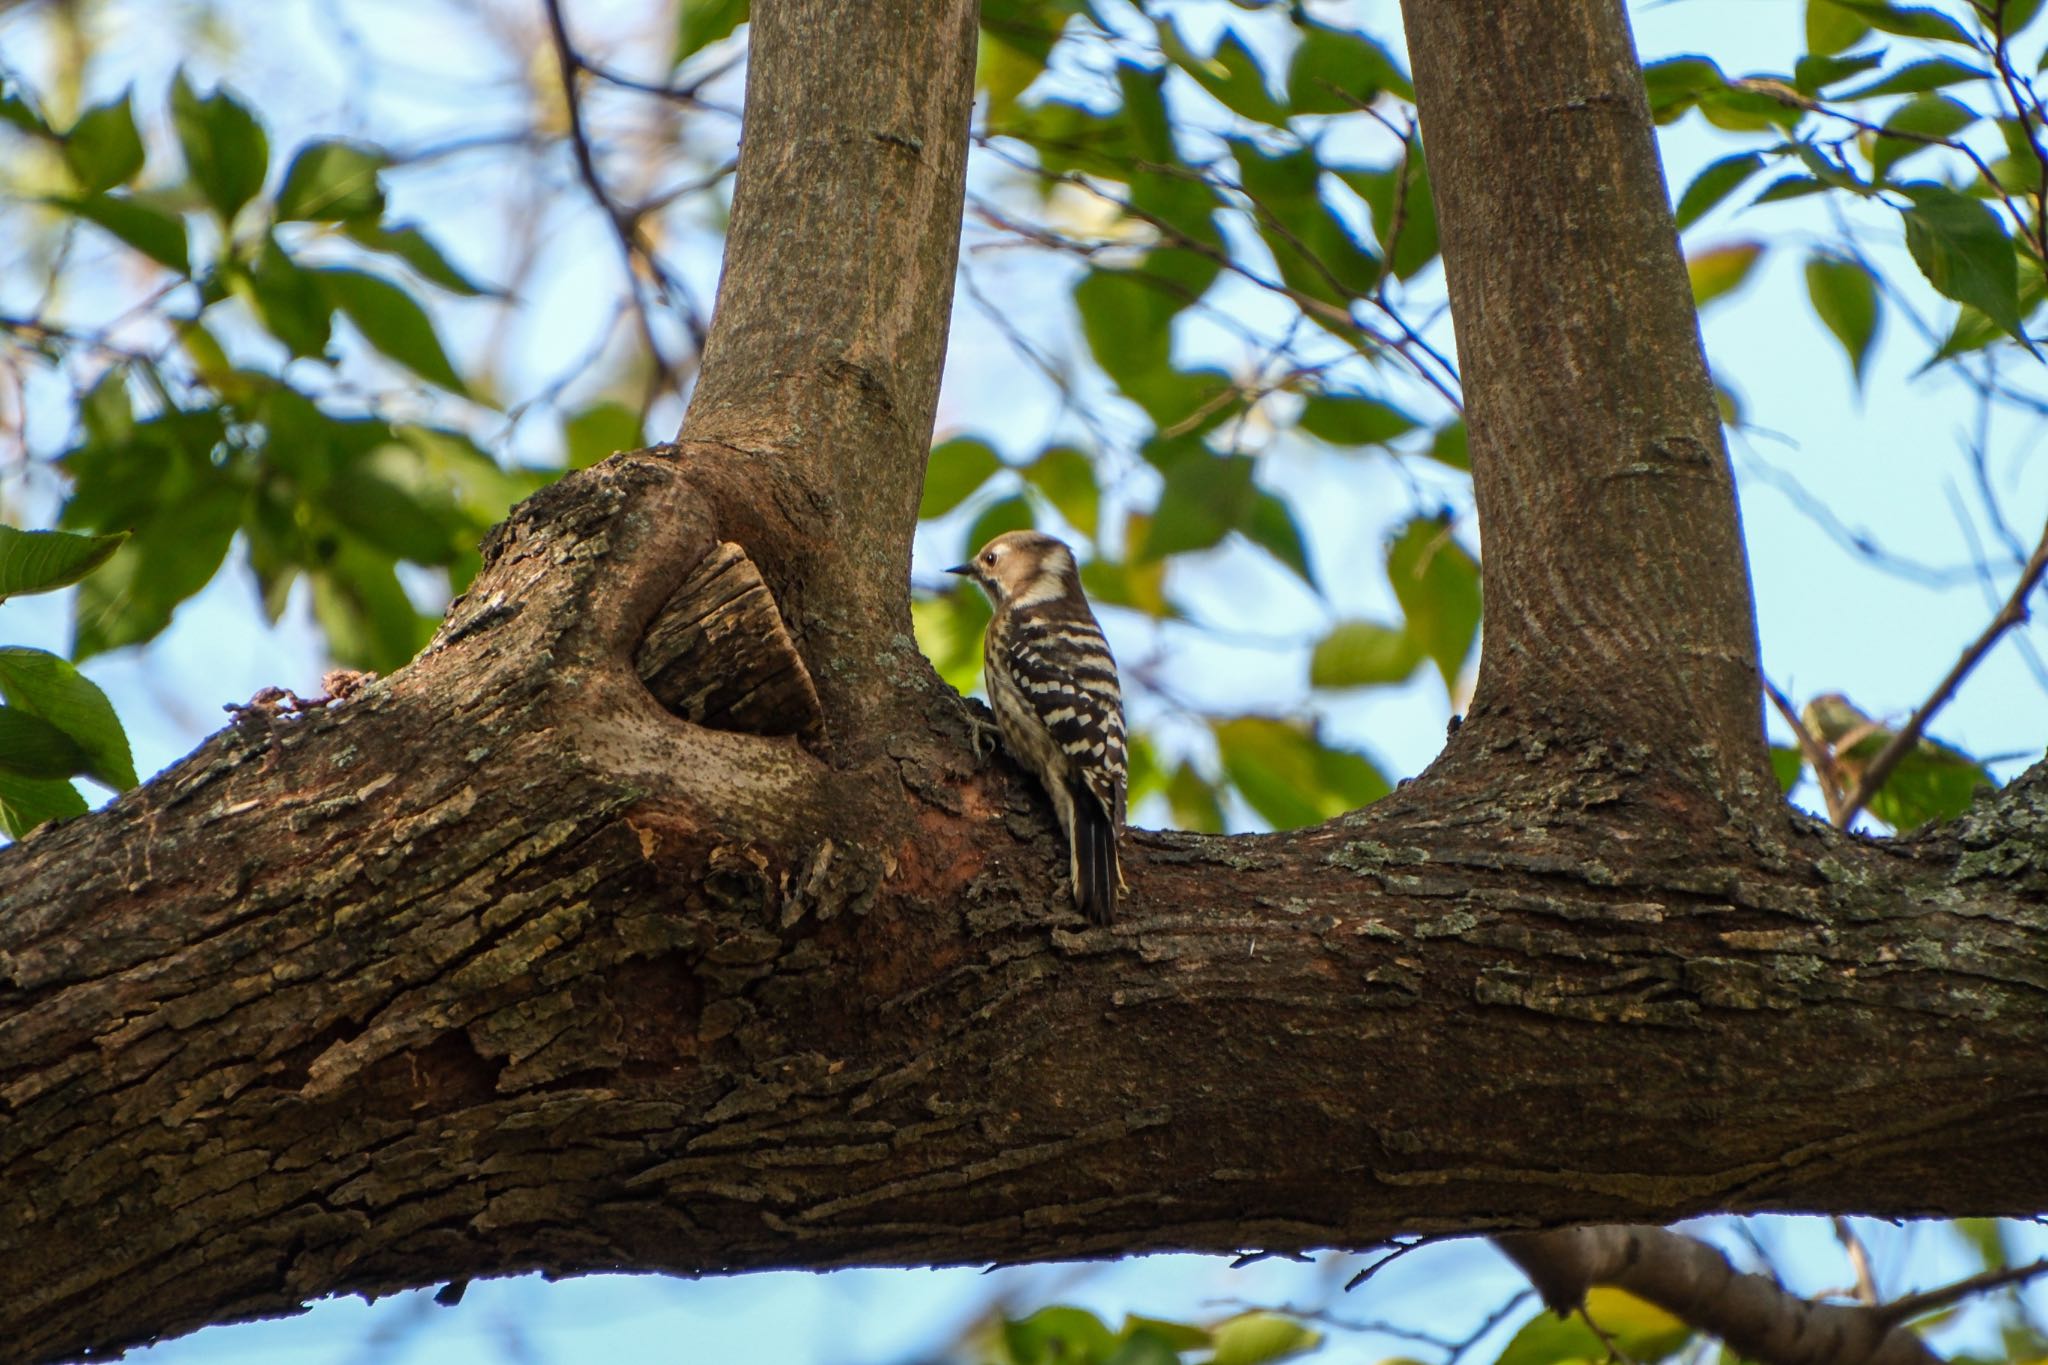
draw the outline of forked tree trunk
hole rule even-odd
[[[1394,1233],[1674,1218],[1707,1210],[1810,1209],[1889,1215],[2032,1212],[2048,1202],[2048,772],[2038,769],[1947,832],[1879,846],[1792,817],[1763,786],[1751,630],[1728,485],[1670,238],[1636,78],[1612,0],[1462,0],[1411,16],[1471,406],[1490,605],[1479,705],[1440,765],[1383,803],[1315,830],[1257,838],[1135,833],[1123,922],[1091,930],[1068,907],[1050,818],[1024,779],[970,760],[961,709],[908,644],[903,579],[945,328],[975,30],[972,0],[769,0],[759,5],[732,250],[700,395],[682,445],[609,462],[530,499],[489,542],[486,569],[419,661],[351,701],[302,720],[253,714],[106,811],[42,831],[0,856],[0,1333],[11,1359],[46,1361],[294,1307],[310,1297],[529,1270],[729,1270],[1366,1245]],[[1481,184],[1513,184],[1520,212],[1489,208]]]

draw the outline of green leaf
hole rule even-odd
[[[1288,101],[1294,114],[1337,114],[1354,112],[1369,106],[1382,91],[1411,102],[1415,96],[1411,83],[1386,48],[1361,34],[1304,19],[1296,21],[1302,35],[1290,62],[1287,81]]]
[[[1356,620],[1338,623],[1315,647],[1310,659],[1310,685],[1317,688],[1339,688],[1387,685],[1405,681],[1421,662],[1424,654],[1414,639],[1404,630],[1372,621]]]
[[[1140,555],[1144,559],[1159,560],[1173,554],[1211,548],[1244,524],[1251,511],[1256,491],[1253,481],[1254,461],[1247,456],[1221,456],[1199,449],[1176,460],[1165,471],[1165,486]]]
[[[1206,833],[1222,833],[1225,828],[1224,813],[1215,789],[1189,765],[1183,761],[1167,781],[1166,793],[1175,828]]]
[[[996,501],[982,511],[967,532],[966,554],[972,554],[996,536],[1012,530],[1029,529],[1035,524],[1030,503],[1022,495],[1013,495]]]
[[[1098,538],[1101,496],[1093,463],[1082,451],[1068,446],[1054,446],[1048,448],[1021,471],[1026,484],[1044,496],[1066,522],[1091,539]]]
[[[1686,261],[1696,307],[1703,307],[1740,287],[1746,280],[1763,253],[1764,245],[1756,240],[1728,244],[1693,254]]]
[[[391,162],[382,149],[363,143],[334,140],[316,140],[301,148],[291,162],[277,196],[276,217],[281,221],[335,222],[378,218],[384,210],[384,195],[378,176]]]
[[[1808,50],[1815,55],[1830,55],[1844,51],[1869,32],[1869,24],[1854,13],[1827,0],[1808,0],[1805,18],[1805,31]]]
[[[1406,616],[1406,630],[1426,656],[1436,662],[1447,688],[1454,691],[1459,673],[1476,637],[1481,611],[1479,566],[1451,534],[1448,518],[1418,518],[1409,522],[1395,537],[1388,550],[1387,571],[1394,593]]]
[[[55,531],[26,531],[0,524],[0,601],[12,596],[50,591],[74,584],[107,561],[128,538],[125,534],[98,536]]]
[[[124,92],[118,99],[87,109],[62,138],[62,153],[67,166],[85,194],[97,194],[131,180],[144,165],[144,148],[134,118],[130,93]]]
[[[2018,337],[2021,323],[2014,251],[2000,220],[1981,202],[1938,185],[1915,185],[1905,189],[1913,205],[1902,210],[1907,247],[1926,278],[1944,296],[1975,307],[2009,333]]]
[[[1119,1334],[1121,1339],[1130,1339],[1141,1333],[1156,1337],[1177,1352],[1209,1348],[1214,1344],[1214,1335],[1210,1330],[1191,1324],[1159,1319],[1140,1315],[1127,1315]]]
[[[1895,5],[1879,0],[1825,0],[1830,4],[1879,31],[1903,36],[1975,46],[1970,34],[1952,19],[1936,10],[1924,7]]]
[[[1705,167],[1685,190],[1676,207],[1676,225],[1682,230],[1696,222],[1764,166],[1764,160],[1760,153],[1750,152],[1724,157]]]
[[[676,39],[671,58],[672,65],[680,63],[709,44],[729,37],[739,25],[747,20],[749,12],[748,0],[682,0],[678,6]]]
[[[1214,1328],[1215,1350],[1207,1365],[1259,1365],[1288,1358],[1317,1348],[1322,1342],[1322,1335],[1289,1318],[1267,1312],[1250,1312],[1228,1320]]]
[[[1810,175],[1795,174],[1782,177],[1768,186],[1750,203],[1755,206],[1803,197],[1824,191],[1827,187],[1819,178]]]
[[[324,567],[310,575],[314,615],[327,635],[331,654],[343,665],[387,673],[402,667],[425,645],[437,620],[416,610],[397,579],[393,558],[353,538],[344,538]]]
[[[47,139],[54,139],[58,136],[44,117],[24,94],[24,90],[8,73],[0,72],[0,120],[29,135]]]
[[[1773,773],[1783,793],[1789,793],[1799,782],[1803,773],[1805,762],[1803,753],[1795,746],[1771,745],[1770,758]]]
[[[1405,161],[1381,171],[1344,170],[1336,174],[1370,206],[1378,241],[1396,278],[1408,280],[1436,258],[1441,245],[1425,157],[1420,143],[1411,139]]]
[[[1161,51],[1231,112],[1276,127],[1285,127],[1289,112],[1271,94],[1261,67],[1252,53],[1231,30],[1225,29],[1212,56],[1205,58],[1194,53],[1183,40],[1172,17],[1155,20]]]
[[[1145,267],[1126,270],[1097,269],[1089,272],[1074,286],[1073,295],[1084,335],[1098,364],[1125,395],[1136,401],[1162,426],[1187,416],[1160,381],[1171,374],[1172,323],[1176,315],[1199,297],[1200,291]]]
[[[84,580],[74,605],[73,659],[81,660],[112,649],[153,639],[169,622],[176,607],[202,588],[220,568],[242,519],[243,495],[231,486],[217,482],[163,507],[100,571]]]
[[[38,780],[60,780],[85,772],[91,760],[79,744],[54,724],[22,708],[0,705],[0,774]]]
[[[1327,748],[1311,727],[1289,721],[1256,716],[1218,720],[1212,724],[1225,774],[1254,811],[1274,829],[1297,828],[1318,823],[1376,800],[1390,789],[1382,774],[1360,754]]]
[[[983,664],[982,636],[992,612],[984,593],[963,583],[958,589],[932,598],[919,598],[912,602],[912,618],[916,643],[943,679],[958,691],[965,694],[981,685]]]
[[[1657,1307],[1609,1286],[1599,1286],[1588,1292],[1583,1317],[1577,1314],[1563,1319],[1547,1311],[1539,1313],[1520,1328],[1498,1359],[1497,1365],[1560,1365],[1564,1362],[1597,1362],[1612,1358],[1607,1347],[1586,1321],[1589,1317],[1630,1360],[1664,1360],[1691,1339],[1692,1333],[1686,1325]]]
[[[1968,107],[1948,96],[1927,93],[1903,104],[1886,119],[1883,127],[1890,132],[1905,133],[1913,137],[1878,136],[1872,146],[1870,155],[1873,177],[1883,180],[1893,167],[1912,156],[1929,149],[1931,145],[1920,138],[1950,139],[1976,121],[1979,116]]]
[[[1257,489],[1240,529],[1244,536],[1291,570],[1314,591],[1320,592],[1308,554],[1306,540],[1290,506],[1280,497],[1265,489]]]
[[[1934,821],[1953,819],[1963,813],[1979,791],[1997,785],[1987,768],[1954,748],[1923,737],[1897,764],[1869,803],[1870,813],[1903,835]]]
[[[446,565],[473,540],[474,527],[458,507],[446,482],[437,476],[417,447],[393,440],[343,465],[323,488],[316,503],[339,525],[353,531],[367,545],[414,564]]]
[[[87,764],[71,773],[52,776],[86,775],[118,791],[136,786],[136,777],[126,733],[103,691],[63,658],[40,650],[11,646],[0,648],[0,696],[11,706],[37,717],[66,734],[87,757]]]
[[[1881,307],[1876,283],[1866,268],[1858,261],[1817,254],[1806,261],[1805,278],[1811,304],[1817,316],[1841,344],[1851,364],[1857,384],[1862,384],[1864,368],[1876,334]]]
[[[1990,74],[1982,68],[1947,57],[1938,57],[1911,63],[1866,85],[1832,97],[1843,102],[1893,95],[1927,92],[1966,82],[1987,79]]]
[[[975,438],[954,438],[933,447],[928,460],[923,492],[918,515],[921,520],[943,515],[963,503],[1001,468],[1001,462],[993,448],[985,441]]]
[[[1081,8],[1079,0],[985,0],[980,8],[981,40],[976,83],[990,93],[989,108],[992,117],[1006,117],[1015,112],[1017,98],[1044,72],[1052,49],[1065,30],[1067,20]]]
[[[1133,1332],[1126,1329],[1113,1353],[1105,1360],[1105,1365],[1182,1365],[1182,1356],[1166,1338],[1151,1329],[1143,1329]]]
[[[244,298],[268,331],[286,346],[294,358],[323,356],[330,340],[333,303],[313,273],[302,268],[289,256],[272,235],[266,234],[253,269],[231,273],[228,282],[231,290]]]
[[[1672,122],[1697,105],[1703,94],[1726,88],[1726,80],[1717,64],[1705,57],[1689,55],[1674,57],[1647,64],[1642,71],[1654,121],[1660,125]]]
[[[59,779],[30,779],[0,773],[0,826],[10,837],[19,840],[40,824],[52,820],[70,818],[87,813],[88,804],[71,782]]]
[[[1042,1309],[1022,1319],[1004,1322],[1003,1341],[1015,1365],[1081,1365],[1104,1362],[1116,1348],[1116,1338],[1098,1317],[1081,1309],[1057,1306]]]
[[[1370,294],[1379,283],[1384,269],[1378,257],[1361,245],[1320,196],[1322,168],[1312,149],[1268,153],[1248,139],[1226,139],[1238,164],[1243,187],[1255,206],[1258,231],[1273,255],[1284,284],[1334,307],[1347,319],[1350,302]],[[1312,310],[1309,318],[1345,337],[1353,333],[1347,321],[1336,321]]]
[[[1458,418],[1437,431],[1429,453],[1431,457],[1448,466],[1462,470],[1470,470],[1469,433],[1464,419]]]
[[[223,87],[203,98],[194,91],[181,71],[173,79],[171,97],[172,120],[191,179],[224,223],[231,223],[239,209],[261,191],[267,172],[269,142],[255,115]]]
[[[603,400],[585,407],[564,421],[564,436],[567,468],[583,470],[620,451],[641,449],[645,444],[640,412],[625,404],[612,400]]]
[[[1309,433],[1333,444],[1348,447],[1382,446],[1419,427],[1418,420],[1393,404],[1361,395],[1326,393],[1307,397],[1297,424]]]
[[[1794,84],[1797,89],[1808,95],[1818,94],[1827,86],[1873,69],[1882,64],[1884,54],[1880,51],[1852,56],[1804,55],[1797,59],[1794,70]]]
[[[103,194],[80,198],[54,198],[45,202],[91,222],[145,256],[181,274],[190,274],[188,233],[183,219],[127,196]]]
[[[373,348],[425,379],[458,396],[471,396],[450,362],[426,311],[406,290],[379,276],[351,268],[323,267],[308,272],[319,279],[328,299],[349,319]]]
[[[425,280],[458,295],[473,297],[497,292],[477,284],[452,264],[434,243],[415,226],[408,224],[389,225],[365,221],[354,221],[345,224],[343,229],[349,238],[367,249],[399,259]]]

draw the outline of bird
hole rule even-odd
[[[984,637],[985,682],[1003,748],[1042,783],[1067,840],[1072,893],[1077,909],[1098,926],[1112,923],[1119,892],[1128,889],[1121,872],[1118,844],[1125,819],[1127,760],[1120,688],[1114,659],[1084,594],[1074,553],[1063,541],[1037,531],[1021,530],[996,535],[969,561],[946,571],[967,577],[985,592],[995,607]]]

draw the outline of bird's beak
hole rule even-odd
[[[974,564],[970,563],[958,565],[947,568],[944,572],[955,575],[970,576],[974,573]]]

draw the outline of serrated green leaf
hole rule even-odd
[[[1857,261],[1816,254],[1806,262],[1805,275],[1809,298],[1816,314],[1841,344],[1852,366],[1852,373],[1860,388],[1865,367],[1876,334],[1881,306],[1876,283],[1864,266]]]
[[[372,347],[424,379],[458,396],[469,397],[469,391],[449,361],[427,312],[407,290],[379,276],[350,268],[322,267],[307,272],[317,277],[330,302],[349,319]]]
[[[1696,307],[1702,307],[1732,292],[1744,283],[1763,254],[1764,246],[1759,240],[1726,244],[1690,255],[1686,262]]]
[[[1760,153],[1750,152],[1724,157],[1708,165],[1692,180],[1676,205],[1676,224],[1682,230],[1689,227],[1726,198],[1764,166],[1764,160]]]
[[[1660,125],[1672,122],[1697,105],[1703,93],[1726,88],[1726,80],[1716,62],[1702,56],[1684,55],[1649,63],[1642,69],[1653,120]]]
[[[1450,467],[1470,471],[1469,434],[1465,421],[1460,417],[1436,431],[1429,453],[1432,458]]]
[[[564,423],[564,438],[567,467],[571,469],[587,468],[619,451],[640,449],[645,443],[640,414],[631,406],[612,400],[602,400],[586,407],[568,417]]]
[[[1304,18],[1296,20],[1302,36],[1290,60],[1287,82],[1288,102],[1294,114],[1338,114],[1354,112],[1369,106],[1383,91],[1411,103],[1414,97],[1413,86],[1390,53],[1377,42],[1358,32],[1339,29]]]
[[[1104,1365],[1182,1365],[1182,1355],[1162,1336],[1149,1328],[1123,1334],[1112,1354],[1106,1358]]]
[[[190,274],[189,244],[186,226],[183,219],[127,196],[103,194],[80,198],[54,198],[45,202],[95,224],[138,252],[181,274]]]
[[[1321,1334],[1290,1318],[1267,1312],[1250,1312],[1228,1320],[1213,1329],[1215,1349],[1208,1365],[1260,1365],[1289,1358],[1314,1349],[1322,1343]]]
[[[212,579],[222,563],[242,520],[243,494],[225,483],[217,483],[167,504],[98,572],[83,579],[74,606],[73,659],[81,660],[112,649],[153,639],[168,624],[175,609]]]
[[[128,538],[125,534],[101,536],[82,535],[59,531],[26,531],[0,524],[0,600],[13,596],[56,590],[77,582],[109,560]]]
[[[48,776],[85,775],[119,792],[137,784],[126,733],[105,693],[63,658],[40,650],[8,645],[0,648],[0,696],[7,704],[49,723],[70,738],[87,757],[87,764],[71,773]]]
[[[1977,308],[2007,332],[2018,336],[2021,322],[2014,251],[2000,220],[1981,202],[1940,186],[1920,185],[1905,188],[1913,204],[1902,210],[1908,249],[1927,280],[1944,296]]]
[[[0,772],[0,829],[14,839],[21,839],[37,826],[51,820],[70,818],[87,813],[88,803],[71,782],[57,779],[47,780],[23,778]]]
[[[992,445],[977,438],[954,438],[933,447],[928,459],[923,492],[918,515],[921,520],[944,515],[965,501],[1003,466]]]
[[[1900,760],[1869,803],[1870,813],[1900,833],[1908,833],[1932,822],[1953,819],[1964,812],[1980,790],[1995,787],[1995,781],[1984,766],[1954,748],[1924,737]]]
[[[62,138],[62,155],[78,186],[88,195],[94,195],[130,181],[144,165],[144,147],[134,119],[130,93],[124,92],[119,98],[87,109]]]
[[[345,223],[343,229],[350,239],[369,250],[389,255],[403,262],[424,279],[455,294],[473,297],[499,292],[478,284],[452,264],[436,245],[415,226],[404,223],[392,225],[363,221]]]
[[[0,705],[0,774],[35,780],[62,780],[85,772],[91,760],[79,744],[56,725],[19,707]]]
[[[1093,462],[1080,450],[1067,446],[1054,446],[1048,448],[1021,471],[1026,484],[1044,496],[1066,522],[1091,539],[1098,537],[1101,497]]]
[[[1387,685],[1405,681],[1422,661],[1424,652],[1405,630],[1371,621],[1357,620],[1338,623],[1315,647],[1311,655],[1309,679],[1312,687],[1339,688]]]
[[[1392,403],[1362,395],[1335,393],[1325,393],[1307,397],[1297,424],[1304,430],[1333,444],[1348,447],[1382,446],[1417,428],[1418,420]]]
[[[363,143],[337,140],[316,140],[301,148],[290,163],[277,196],[276,215],[280,221],[307,221],[330,222],[377,219],[383,212],[384,196],[378,174],[391,163],[383,149]]]
[[[1795,746],[1771,745],[1770,750],[1770,759],[1774,775],[1782,792],[1789,793],[1799,782],[1803,773],[1805,761],[1801,750]]]
[[[749,0],[682,0],[677,9],[677,28],[671,63],[677,65],[709,44],[730,36],[737,27],[749,18]]]
[[[1478,565],[1451,534],[1447,519],[1418,518],[1409,522],[1394,538],[1388,549],[1387,570],[1391,585],[1406,617],[1405,629],[1425,655],[1436,663],[1448,689],[1452,691],[1475,639],[1481,615],[1480,575]]]
[[[1988,78],[1989,73],[1982,68],[1947,57],[1938,57],[1911,63],[1881,77],[1872,83],[1839,93],[1832,98],[1845,102],[1894,95],[1927,92],[1966,82]]]
[[[1882,64],[1883,55],[1881,51],[1849,56],[1833,56],[1810,53],[1797,59],[1794,70],[1794,86],[1802,92],[1811,95],[1821,93],[1827,86],[1873,69]]]
[[[181,71],[173,79],[171,97],[172,121],[187,165],[188,175],[224,223],[230,223],[243,205],[260,193],[267,175],[268,143],[263,128],[252,112],[223,87],[204,97],[196,94]]]
[[[1910,134],[1906,137],[1879,135],[1873,143],[1870,154],[1873,178],[1884,180],[1896,165],[1932,146],[1921,138],[1950,139],[1976,121],[1979,116],[1967,106],[1946,95],[1925,94],[1906,101],[1886,119],[1883,126],[1888,132]]]
[[[1213,1333],[1209,1330],[1193,1324],[1165,1320],[1139,1315],[1127,1315],[1119,1334],[1121,1338],[1128,1339],[1142,1333],[1149,1334],[1161,1340],[1178,1352],[1208,1348],[1213,1344]]]
[[[1903,36],[1975,46],[1970,34],[1952,19],[1932,8],[1889,4],[1882,0],[1825,0],[1830,4],[1879,31]]]

